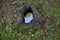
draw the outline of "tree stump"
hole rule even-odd
[[[18,23],[17,26],[20,27],[33,27],[36,28],[34,29],[39,28],[43,26],[43,18],[41,14],[42,13],[40,13],[35,9],[33,5],[29,4],[24,4],[26,5],[21,6],[17,12],[18,16],[17,21],[18,19]],[[33,20],[29,23],[25,23],[24,20],[24,16],[26,13],[27,12],[32,12],[33,16]]]

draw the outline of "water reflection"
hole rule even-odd
[[[30,23],[33,19],[33,14],[32,13],[28,13],[25,17],[24,19],[26,20],[23,22],[27,23]]]

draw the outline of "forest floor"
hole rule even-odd
[[[0,0],[0,5],[1,3],[0,7],[1,11],[0,9],[0,40],[60,40],[60,0],[9,0],[11,1],[7,0],[2,0],[4,1]],[[26,28],[25,30],[25,26],[23,29],[23,27],[18,29],[15,31],[14,32],[12,28],[14,28],[15,25],[17,24],[16,21],[17,16],[16,11],[17,9],[14,8],[17,2],[18,8],[20,4],[21,6],[24,1],[24,4],[30,4],[34,5],[35,8],[40,12],[41,12],[41,13],[45,18],[46,20],[43,25],[42,29],[40,28],[36,30],[33,29],[35,28],[31,28],[30,30]],[[2,6],[3,4],[3,8]],[[13,27],[12,27],[12,26],[13,26]]]

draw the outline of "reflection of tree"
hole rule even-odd
[[[25,16],[25,18],[28,18],[33,14],[28,12]]]
[[[24,19],[25,23],[30,23],[33,19],[33,14],[32,13],[28,13],[27,13],[25,18],[24,16],[25,21]]]

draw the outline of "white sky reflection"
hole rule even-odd
[[[25,19],[25,23],[30,23],[33,19],[33,15],[29,16],[31,17],[25,18],[23,19]]]

